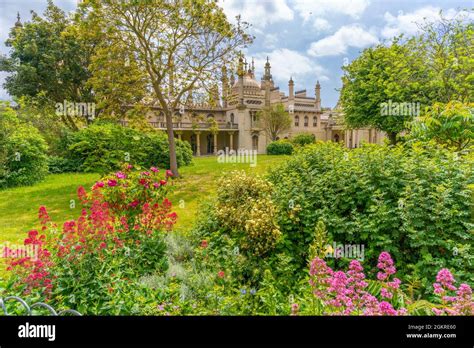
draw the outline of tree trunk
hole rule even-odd
[[[175,142],[172,119],[172,115],[171,111],[170,111],[166,113],[166,123],[169,146],[170,169],[172,172],[174,177],[179,177],[179,175],[176,156],[176,149]]]
[[[395,132],[387,132],[388,137],[391,145],[396,145],[397,143],[397,134],[399,133]]]

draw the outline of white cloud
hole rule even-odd
[[[331,28],[331,24],[326,19],[322,18],[317,18],[313,21],[313,25],[316,30],[322,31],[326,31],[330,29]]]
[[[264,38],[263,44],[266,49],[272,49],[276,48],[279,39],[277,34],[273,34],[271,33],[265,35]]]
[[[298,80],[302,81],[307,79],[324,81],[328,80],[327,71],[319,64],[305,55],[295,51],[284,48],[266,52],[259,53],[255,57],[255,64],[257,68],[257,73],[262,74],[267,55],[270,58],[271,70],[274,80],[286,84],[290,77],[292,76],[298,86]]]
[[[357,25],[352,25],[348,26],[343,26],[336,32],[332,35],[326,37],[316,42],[313,42],[307,52],[310,55],[315,57],[330,56],[345,54],[349,47],[363,48],[378,43],[378,39],[373,33],[366,31],[361,27]]]
[[[384,18],[386,23],[381,33],[383,37],[390,38],[401,34],[412,35],[416,34],[419,30],[419,26],[417,25],[427,22],[432,22],[440,19],[440,7],[427,6],[410,13],[404,13],[401,11],[395,16],[388,12],[385,13]],[[447,11],[443,11],[443,16],[446,18],[451,19],[457,16],[466,15],[466,12],[453,9],[448,9]],[[471,12],[468,17],[474,21],[474,16]]]
[[[311,21],[314,15],[316,19],[334,14],[341,14],[357,18],[363,13],[370,3],[370,0],[294,0],[294,8],[305,21]]]
[[[257,1],[253,0],[220,0],[219,3],[229,19],[233,21],[237,15],[241,15],[243,21],[251,23],[254,27],[258,27],[262,28],[269,24],[282,21],[291,21],[294,17],[294,12],[288,5],[286,0]]]

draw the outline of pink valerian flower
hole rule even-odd
[[[122,172],[118,172],[115,174],[118,179],[124,179],[128,176]]]
[[[161,184],[156,182],[154,184],[153,182],[153,186],[156,188],[158,188],[162,185]]]
[[[97,181],[93,187],[94,188],[100,188],[104,187],[104,182],[100,181],[98,181],[98,183]]]
[[[150,169],[151,171],[156,173],[159,172],[159,169],[155,167],[151,167]]]
[[[381,288],[381,295],[383,298],[392,299],[393,295],[392,292],[391,292],[385,288]]]
[[[329,277],[333,275],[333,270],[329,267],[327,265],[325,261],[317,257],[311,261],[309,275],[310,273],[310,278],[309,282],[313,289],[313,292],[315,296],[323,300],[325,299],[327,294],[326,289],[328,287]]]
[[[474,302],[472,299],[472,290],[469,285],[463,283],[457,288],[453,285],[455,281],[454,277],[448,269],[444,268],[439,271],[436,278],[436,281],[433,285],[434,293],[440,296],[443,304],[444,308],[433,308],[433,312],[437,315],[474,315]]]
[[[166,175],[165,173],[166,178],[171,177],[173,177],[173,172],[170,170],[166,170]]]
[[[117,181],[113,179],[109,179],[107,183],[109,187],[113,187],[117,186]]]
[[[141,175],[146,176],[150,176],[150,173],[147,171],[143,172],[142,171]]]
[[[396,269],[394,265],[393,261],[389,253],[384,251],[379,255],[377,267],[382,271],[377,273],[377,279],[382,280],[389,278],[389,276],[396,273]]]
[[[436,279],[436,283],[434,283],[433,285],[438,292],[436,293],[440,294],[447,290],[456,291],[456,287],[452,284],[456,282],[452,274],[448,269],[444,268],[438,272]]]

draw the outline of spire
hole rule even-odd
[[[17,20],[15,24],[15,27],[22,27],[22,25],[20,15],[18,11],[17,13]]]
[[[270,81],[272,81],[271,68],[271,66],[269,62],[269,58],[267,55],[267,62],[265,64],[265,72],[263,78],[263,80]]]
[[[251,64],[252,73],[255,74],[255,66],[254,59],[252,56],[252,66]]]

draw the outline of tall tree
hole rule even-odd
[[[413,40],[402,44],[399,38],[392,40],[391,46],[380,45],[364,50],[361,55],[349,65],[344,67],[343,86],[341,93],[341,99],[345,124],[351,128],[372,127],[386,132],[392,144],[396,143],[397,134],[405,130],[407,121],[411,121],[416,114],[412,113],[398,112],[383,112],[383,107],[388,104],[398,103],[420,103],[420,108],[426,104],[427,97],[422,88],[428,81],[428,73],[422,57],[418,55]]]
[[[130,59],[135,60],[136,66],[142,68],[147,81],[147,85],[157,103],[165,114],[170,151],[170,168],[175,176],[179,175],[177,165],[174,134],[172,120],[173,114],[184,107],[187,95],[196,89],[208,88],[218,81],[222,66],[235,59],[238,49],[245,46],[253,40],[246,32],[248,24],[239,22],[236,26],[230,23],[220,7],[212,0],[173,0],[148,3],[144,1],[91,0],[84,3],[84,8],[95,14],[96,18],[102,18],[104,27],[115,34],[109,36],[111,44],[117,40],[128,49]]]
[[[286,132],[291,129],[291,125],[292,121],[288,113],[285,109],[283,104],[280,103],[275,105],[268,107],[258,112],[257,116],[258,116],[260,126],[271,140],[275,141],[279,135]]]
[[[9,73],[4,86],[10,95],[19,98],[24,96],[37,99],[42,102],[45,107],[54,110],[55,103],[61,103],[65,100],[72,102],[93,102],[92,89],[85,84],[90,77],[88,67],[92,51],[91,49],[92,43],[79,41],[72,27],[72,18],[68,16],[50,0],[48,0],[48,5],[42,17],[32,11],[32,19],[22,24],[18,22],[12,29],[6,44],[10,49],[10,54],[0,58],[0,70]],[[78,119],[66,113],[60,116],[63,123],[71,129],[78,129],[78,123],[88,122],[88,118]]]

